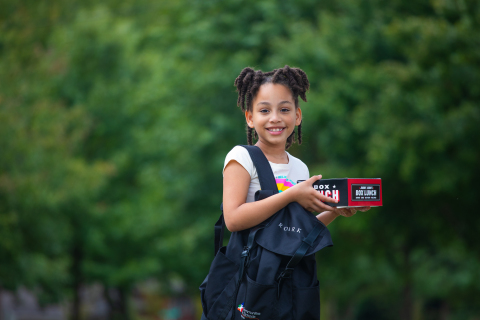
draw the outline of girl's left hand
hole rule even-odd
[[[340,215],[345,217],[349,217],[353,216],[357,211],[367,212],[366,211],[370,210],[371,207],[357,207],[353,208],[336,208],[332,211],[338,215]]]

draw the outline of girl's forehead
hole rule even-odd
[[[266,83],[260,86],[254,101],[263,100],[288,100],[293,102],[293,97],[291,92],[289,88],[282,84],[270,83]]]

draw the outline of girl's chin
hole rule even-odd
[[[286,142],[286,138],[282,137],[277,135],[277,136],[272,135],[270,136],[264,137],[260,137],[259,141],[264,144],[273,145],[280,145],[284,146]]]

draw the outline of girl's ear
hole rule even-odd
[[[254,128],[252,112],[248,111],[245,111],[245,116],[247,124],[250,128]]]
[[[295,125],[297,126],[301,124],[302,122],[302,112],[299,106],[298,108],[297,106],[296,111],[296,120]]]

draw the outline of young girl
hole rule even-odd
[[[226,156],[223,174],[223,207],[226,226],[231,232],[244,230],[257,225],[268,218],[291,202],[297,202],[308,211],[320,212],[317,217],[323,224],[327,225],[340,215],[347,217],[352,216],[357,210],[366,211],[369,207],[337,209],[329,206],[323,202],[334,203],[338,201],[323,195],[314,189],[311,185],[317,180],[322,179],[321,175],[309,177],[308,167],[300,160],[292,156],[286,151],[295,141],[295,127],[298,126],[298,143],[302,141],[301,127],[302,121],[302,112],[298,102],[299,95],[306,102],[306,92],[309,88],[309,82],[307,76],[303,70],[287,66],[269,72],[255,71],[248,67],[243,70],[234,82],[239,94],[237,104],[244,112],[247,124],[247,136],[249,145],[253,144],[253,136],[259,140],[254,144],[261,149],[269,161],[277,183],[280,193],[259,201],[254,201],[255,192],[260,189],[257,172],[246,149],[239,146],[232,149]],[[297,180],[306,180],[298,185]]]
[[[309,83],[306,75],[301,69],[286,67],[269,72],[256,71],[246,67],[235,81],[239,95],[238,104],[246,115],[248,144],[253,145],[253,137],[257,139],[256,145],[266,156],[275,177],[278,193],[271,191],[275,186],[272,180],[262,180],[266,190],[262,190],[264,195],[273,192],[269,197],[260,197],[255,201],[255,194],[260,188],[259,177],[248,150],[240,146],[233,148],[226,157],[224,168],[223,197],[223,215],[217,223],[220,228],[216,234],[216,254],[208,275],[200,287],[203,311],[202,320],[249,319],[319,320],[319,290],[316,272],[315,252],[332,243],[326,226],[339,215],[352,216],[356,209],[334,209],[323,202],[332,203],[337,201],[319,193],[311,185],[322,176],[309,177],[308,167],[302,162],[285,151],[295,140],[295,127],[298,127],[298,140],[301,144],[302,112],[298,103],[299,96],[305,101]],[[217,249],[222,241],[223,218],[228,229],[233,232],[227,247]],[[258,165],[262,167],[262,179],[272,174],[264,171],[267,164],[259,160]],[[270,224],[254,228],[278,212]],[[302,208],[309,211],[322,212],[316,216],[323,225]],[[298,179],[306,181],[297,184]]]

